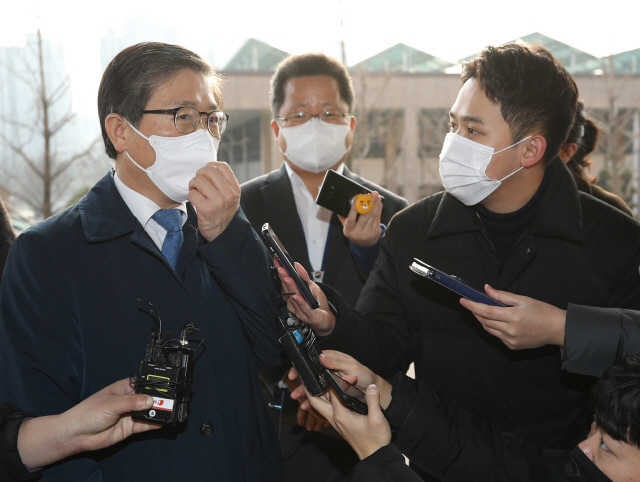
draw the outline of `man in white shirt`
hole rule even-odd
[[[407,205],[407,201],[391,192],[352,173],[344,164],[351,150],[356,121],[353,115],[354,95],[352,81],[346,68],[338,61],[323,54],[304,54],[289,57],[278,66],[271,80],[271,107],[274,118],[271,125],[284,161],[281,168],[242,184],[241,207],[257,232],[265,222],[269,223],[292,257],[306,269],[314,281],[327,284],[339,291],[348,303],[354,305],[379,253],[379,242],[392,216]],[[314,433],[305,434],[303,428],[282,424],[279,431],[286,480],[306,480],[310,469],[316,480],[343,479],[358,459],[346,443]],[[347,218],[341,218],[314,202],[328,168],[332,169],[372,190],[373,205],[370,214],[358,216],[354,206]],[[264,395],[272,405],[281,405],[280,394],[274,389],[287,368],[260,372],[269,392]],[[321,426],[308,416],[306,423],[309,429]],[[384,196],[383,204],[378,194]]]

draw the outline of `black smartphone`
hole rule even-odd
[[[365,399],[365,393],[361,390],[340,377],[337,373],[325,368],[325,377],[331,386],[345,404],[352,410],[364,415],[368,415],[368,408]]]
[[[271,252],[276,255],[278,259],[289,275],[294,281],[300,292],[312,309],[317,309],[319,305],[318,301],[311,291],[308,284],[299,274],[295,268],[294,261],[288,253],[285,248],[267,222],[262,226],[262,234]]]
[[[414,261],[410,266],[411,270],[421,276],[431,280],[453,291],[459,295],[472,301],[494,306],[505,307],[502,303],[490,297],[483,291],[478,290],[472,287],[465,281],[455,276],[449,275],[427,264],[414,257]]]
[[[341,216],[346,217],[348,216],[354,197],[360,194],[370,194],[372,190],[340,174],[333,170],[328,170],[325,175],[324,179],[316,199],[317,204]],[[382,195],[380,200],[384,200]]]

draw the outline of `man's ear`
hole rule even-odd
[[[127,140],[125,136],[125,131],[129,126],[122,116],[118,114],[110,113],[105,120],[105,126],[106,132],[112,144],[117,152],[124,152],[126,149]]]
[[[354,132],[356,124],[356,117],[352,115],[351,117],[350,115],[350,124],[349,124],[351,132]]]
[[[277,140],[279,133],[280,128],[276,120],[274,118],[271,123],[271,128],[273,132],[276,139]]]
[[[541,135],[533,135],[531,138],[524,142],[526,148],[521,159],[521,166],[526,168],[531,167],[539,163],[543,157],[546,151],[546,139]]]

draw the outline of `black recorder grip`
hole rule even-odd
[[[286,332],[280,339],[281,344],[285,349],[288,357],[299,375],[302,382],[311,396],[317,396],[323,393],[328,386],[328,382],[323,374],[324,366],[320,363],[319,356],[321,351],[317,343],[316,337],[313,331],[305,327],[307,329],[294,329]]]

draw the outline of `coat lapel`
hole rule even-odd
[[[341,265],[349,260],[346,259],[350,254],[349,240],[344,236],[342,224],[335,213],[331,216],[331,229],[328,241],[328,248],[323,283],[331,285],[333,283]],[[343,172],[343,176],[362,184],[362,180],[357,176],[349,171],[345,165]]]
[[[132,213],[118,191],[113,178],[113,173],[109,172],[79,201],[79,209],[85,237],[89,243],[96,243],[108,241],[131,233],[131,242],[148,252],[166,265],[180,282],[184,286],[179,274],[183,273],[190,261],[196,254],[196,239],[197,217],[192,206],[188,204],[188,219],[183,228],[185,239],[178,262],[178,275],[170,267],[161,252]]]
[[[270,215],[270,225],[276,234],[281,240],[286,239],[285,247],[294,260],[303,265],[307,271],[311,269],[306,242],[302,226],[297,210],[289,177],[283,164],[280,169],[271,173],[265,180],[265,185],[260,189]]]

